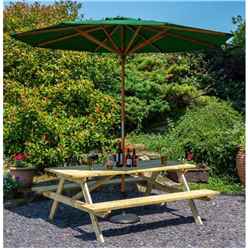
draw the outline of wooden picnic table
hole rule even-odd
[[[104,217],[112,211],[118,209],[122,209],[148,205],[159,204],[181,200],[188,200],[194,219],[197,224],[203,224],[193,199],[210,199],[218,194],[218,192],[210,190],[190,190],[189,186],[186,179],[185,174],[187,170],[195,168],[196,166],[192,164],[163,165],[157,164],[152,164],[144,165],[134,168],[119,168],[107,169],[102,166],[94,166],[92,169],[87,166],[52,168],[46,169],[46,171],[54,174],[59,178],[59,182],[57,186],[56,192],[50,191],[43,192],[43,195],[54,200],[53,201],[49,218],[53,219],[59,203],[63,203],[75,208],[79,209],[88,213],[91,219],[93,229],[96,235],[97,240],[104,243],[104,239],[100,229],[97,217]],[[95,203],[92,202],[91,192],[102,186],[115,177],[123,176],[124,175],[128,175],[137,179],[141,178],[147,181],[145,196],[133,198]],[[174,171],[179,173],[184,190],[180,192],[169,186],[166,186],[156,181],[159,174],[168,171]],[[80,192],[71,197],[62,194],[65,180],[66,181],[74,182],[80,186]],[[161,190],[166,192],[166,194],[150,195],[154,185],[157,186]],[[151,174],[151,176],[146,176],[147,172]],[[96,179],[92,185],[92,178]],[[81,200],[83,197],[84,201]]]

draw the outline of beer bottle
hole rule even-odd
[[[121,142],[118,142],[117,155],[117,159],[116,166],[118,167],[122,167],[123,165],[123,161],[122,160],[123,154],[121,146]]]
[[[127,148],[126,162],[127,167],[132,167],[132,158],[130,152],[129,148],[128,150]]]
[[[132,160],[132,165],[133,167],[137,167],[138,165],[138,156],[136,154],[135,148],[133,149]]]

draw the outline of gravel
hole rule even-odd
[[[90,219],[88,215],[81,211],[62,204],[60,204],[54,221],[49,223],[48,217],[51,201],[47,200],[33,202],[13,209],[4,209],[4,248],[70,248],[113,247],[133,248],[137,247],[176,248],[240,248],[245,247],[245,196],[224,196],[222,195],[211,201],[196,201],[199,211],[205,225],[200,226],[195,224],[186,200],[167,204],[167,206],[161,206],[157,205],[128,209],[127,212],[139,215],[141,220],[139,223],[128,225],[121,225],[110,223],[108,219],[99,219],[100,225],[105,239],[105,243],[101,244],[96,241],[90,223]],[[114,190],[114,193],[109,191],[101,191],[93,193],[93,201],[99,201],[120,198],[118,191]],[[141,193],[133,191],[128,193],[128,197],[134,197]],[[117,214],[122,211],[116,211],[112,214]]]

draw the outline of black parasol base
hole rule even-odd
[[[140,219],[136,214],[128,213],[127,213],[123,211],[121,214],[113,216],[110,218],[110,222],[118,224],[131,224],[136,223],[140,221]]]

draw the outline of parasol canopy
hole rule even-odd
[[[126,55],[134,53],[151,53],[186,52],[219,47],[227,41],[232,34],[196,28],[172,24],[164,22],[116,17],[118,18],[107,18],[103,20],[78,20],[65,22],[45,28],[21,33],[13,34],[12,37],[36,47],[55,49],[104,53],[112,52],[122,55]]]

